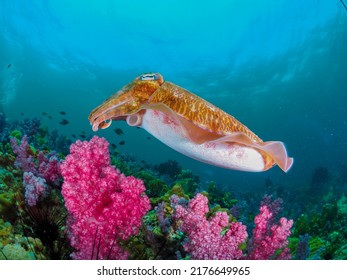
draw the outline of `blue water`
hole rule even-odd
[[[111,126],[122,128],[125,136],[117,136],[112,129],[96,132],[101,136],[105,136],[112,144],[124,140],[126,144],[118,149],[150,163],[159,163],[173,158],[205,180],[214,180],[235,189],[263,188],[265,179],[269,176],[272,181],[285,187],[299,189],[310,183],[313,170],[319,166],[326,166],[332,174],[336,174],[342,165],[347,164],[347,54],[347,11],[339,0],[282,0],[274,1],[226,0],[204,1],[183,0],[159,1],[85,1],[45,0],[38,1],[0,0],[0,110],[5,112],[9,120],[19,120],[24,116],[41,118],[43,124],[51,129],[57,128],[63,135],[80,134],[82,130],[93,136],[87,117],[90,111],[113,93],[143,72],[160,72],[165,79],[183,87],[215,104],[240,120],[264,140],[279,140],[285,142],[289,153],[296,160],[293,167],[287,175],[277,167],[263,173],[249,173],[226,170],[197,162],[177,153],[153,138],[149,140],[147,132],[115,122]],[[62,110],[68,113],[63,117],[69,120],[70,125],[60,126]],[[52,119],[43,116],[42,112],[50,113]]]

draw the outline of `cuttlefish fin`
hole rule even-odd
[[[269,141],[267,142],[263,142],[261,151],[262,150],[264,151],[272,157],[275,162],[284,172],[288,172],[291,167],[293,164],[293,158],[289,157],[288,157],[286,149],[284,143],[279,141]]]
[[[237,143],[248,147],[252,147],[259,150],[264,152],[266,154],[271,157],[274,162],[286,173],[291,167],[293,163],[293,158],[289,158],[285,146],[283,142],[277,141],[260,142],[256,142],[251,139],[245,134],[241,132],[237,132],[239,133],[234,133],[230,135],[227,135],[213,141],[211,142],[219,143],[226,142],[233,143]]]
[[[188,139],[192,142],[199,145],[208,142],[215,140],[221,137],[221,135],[206,130],[202,128],[190,121],[179,115],[170,108],[164,104],[147,104],[142,106],[142,109],[148,109],[160,111],[166,114],[169,119],[170,119],[180,127],[181,131],[185,136]]]

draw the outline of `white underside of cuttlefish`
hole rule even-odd
[[[245,171],[264,171],[264,161],[262,156],[256,149],[235,143],[225,142],[211,141],[199,144],[192,141],[186,134],[185,128],[175,119],[163,112],[154,110],[146,110],[146,111],[142,118],[142,127],[159,140],[176,151],[181,153],[196,160],[217,166],[229,169],[235,169]]]
[[[156,105],[152,106],[144,106],[146,109],[145,113],[129,115],[126,120],[130,126],[140,126],[163,143],[176,151],[196,160],[223,168],[243,171],[260,172],[265,170],[265,164],[263,156],[259,151],[278,153],[274,156],[285,161],[287,157],[286,151],[283,143],[276,141],[259,144],[254,142],[244,134],[239,132],[228,135],[221,136],[209,133],[213,140],[205,141],[207,132],[195,125],[174,113],[171,109],[164,105]],[[287,166],[281,166],[282,169],[288,170],[293,162],[289,161]]]

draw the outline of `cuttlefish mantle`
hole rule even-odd
[[[89,114],[89,118],[93,131],[97,131],[99,128],[104,129],[110,126],[113,120],[124,120],[131,126],[141,127],[165,144],[175,150],[191,158],[213,165],[229,169],[256,172],[265,171],[277,164],[285,173],[290,169],[293,163],[293,158],[288,157],[286,149],[283,143],[278,141],[263,142],[260,138],[239,121],[219,108],[194,94],[170,82],[165,81],[159,73],[142,74],[106,100]]]

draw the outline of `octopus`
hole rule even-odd
[[[107,99],[89,114],[89,120],[93,131],[107,128],[111,125],[112,121],[125,120],[129,126],[141,127],[163,143],[175,150],[189,157],[202,162],[227,169],[254,172],[266,171],[276,165],[286,173],[293,165],[293,158],[288,157],[284,143],[279,141],[264,141],[234,117],[200,97],[173,83],[164,80],[163,76],[158,73],[141,74],[132,82],[128,84]]]

